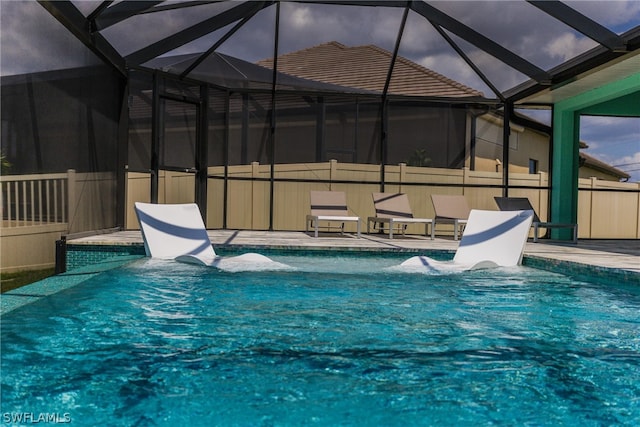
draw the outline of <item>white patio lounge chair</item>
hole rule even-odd
[[[454,240],[458,240],[458,238],[466,224],[471,210],[470,209],[464,196],[462,195],[446,195],[432,194],[431,198],[435,213],[435,217],[433,221],[433,228],[435,229],[436,225],[442,223],[448,223],[453,224],[453,232]]]
[[[524,197],[493,197],[501,211],[520,210],[534,210],[534,216],[532,224],[534,229],[533,242],[538,242],[539,238],[539,228],[543,228],[547,229],[554,228],[568,228],[572,229],[572,242],[577,244],[578,238],[578,231],[576,223],[562,223],[542,222],[533,208],[528,198]]]
[[[521,264],[524,250],[533,217],[533,211],[497,211],[471,210],[470,214],[456,253],[452,261],[437,261],[425,256],[415,256],[403,262],[400,266],[427,272],[451,272],[482,268],[515,266]]]
[[[276,262],[265,256],[255,253],[249,253],[232,257],[221,257],[216,254],[210,241],[197,204],[154,204],[135,202],[135,210],[143,237],[146,255],[153,258],[166,259],[173,259],[182,262],[219,268],[223,270],[236,271],[273,269],[277,270],[290,268],[286,265]]]
[[[394,225],[400,225],[400,231],[404,234],[405,227],[409,224],[425,224],[425,235],[429,235],[428,231],[431,226],[431,232],[430,236],[433,241],[434,237],[433,219],[421,218],[414,217],[410,206],[409,200],[407,195],[403,193],[372,193],[373,200],[376,213],[374,217],[368,217],[367,224],[367,233],[370,233],[370,225],[373,223],[375,229],[377,223],[382,230],[386,222],[388,229],[389,239],[393,239],[393,231]]]
[[[314,237],[318,238],[319,221],[328,222],[327,228],[332,228],[330,223],[335,222],[341,224],[337,227],[344,235],[344,222],[357,222],[357,237],[360,238],[361,222],[360,217],[350,215],[347,205],[345,192],[339,191],[310,191],[310,214],[306,216],[306,230],[308,233],[310,225],[314,230]]]

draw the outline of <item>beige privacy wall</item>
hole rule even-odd
[[[350,164],[331,161],[322,163],[276,165],[274,171],[274,210],[273,227],[275,231],[305,230],[305,216],[309,213],[309,195],[311,190],[346,191],[349,210],[365,220],[375,213],[371,193],[380,191],[381,167],[377,165]],[[430,194],[463,194],[472,209],[498,210],[493,197],[502,195],[502,173],[417,167],[401,164],[384,167],[385,192],[402,192],[408,195],[414,216],[430,218],[434,216]],[[620,183],[595,179],[580,179],[578,227],[580,238],[640,238],[640,183]],[[227,208],[227,229],[265,230],[269,229],[270,191],[270,166],[255,164],[228,167]],[[542,172],[537,174],[510,173],[510,197],[528,197],[541,219],[546,221],[548,214],[548,175]],[[164,172],[160,174],[159,197],[161,203],[181,203],[194,201],[194,175],[172,172]],[[210,167],[209,171],[207,216],[206,224],[209,229],[223,228],[224,192],[224,167]],[[129,173],[127,191],[127,229],[134,229],[138,227],[133,208],[133,201],[149,201],[150,179],[148,174]],[[422,234],[424,226],[414,225],[407,229],[408,233]],[[355,232],[355,224],[345,224],[347,231]],[[447,229],[438,227],[438,234],[447,234]],[[625,190],[608,193],[608,189]]]
[[[106,172],[94,173],[78,173],[72,169],[64,173],[52,174],[6,175],[0,177],[0,199],[2,203],[0,210],[2,220],[0,230],[0,271],[4,273],[23,270],[54,267],[55,263],[55,244],[62,236],[86,231],[112,229],[116,222],[115,216],[116,184],[115,174]]]

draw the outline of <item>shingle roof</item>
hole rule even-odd
[[[278,71],[299,77],[350,87],[382,92],[393,53],[373,45],[349,47],[337,42],[333,41],[283,55],[278,57]],[[475,90],[398,55],[389,87],[389,94],[417,96],[454,97],[484,96],[481,92]],[[258,61],[258,64],[273,69],[273,58]]]
[[[617,168],[606,163],[587,154],[583,152],[580,152],[579,155],[582,160],[583,158],[584,165],[596,170],[598,170],[614,176],[620,179],[628,180],[631,176],[629,174]]]

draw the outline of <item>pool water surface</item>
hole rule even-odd
[[[143,259],[99,275],[69,289],[11,311],[2,317],[2,414],[6,425],[11,417],[55,414],[76,425],[145,426],[376,425],[545,425],[588,426],[640,424],[640,288],[622,284],[597,285],[526,267],[492,269],[444,275],[411,274],[395,268],[404,258],[392,256],[281,256],[273,258],[294,267],[292,271],[231,273],[173,262]]]

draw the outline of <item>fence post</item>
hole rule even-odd
[[[405,183],[406,177],[406,163],[399,163],[399,193],[402,193],[402,185],[404,181]]]
[[[75,215],[77,211],[77,206],[78,202],[77,200],[76,181],[77,179],[76,174],[76,170],[70,168],[67,172],[67,233],[71,233],[71,224],[73,224],[75,220]]]
[[[592,238],[592,232],[594,228],[594,207],[595,209],[594,202],[594,192],[593,190],[599,186],[596,177],[591,177],[589,183],[590,183],[589,200],[589,210],[588,208],[589,216],[589,228],[586,235],[583,237],[588,238]],[[582,226],[579,226],[578,230],[580,234],[584,230]]]
[[[60,274],[66,272],[66,258],[67,254],[66,241],[66,236],[62,236],[61,239],[55,242],[55,274]]]
[[[338,166],[338,161],[335,159],[331,159],[329,163],[330,163],[330,177],[329,190],[333,190],[332,185],[334,178],[335,180],[338,174],[337,172]]]
[[[461,168],[463,169],[463,188],[462,186],[463,195],[465,195],[466,191],[466,185],[471,181],[470,174],[471,171],[470,168],[465,166],[465,167]]]
[[[636,216],[637,220],[636,229],[636,238],[640,238],[640,181],[637,185],[638,189],[637,202],[636,207],[637,205]]]
[[[259,170],[260,163],[256,161],[252,162],[251,163],[251,205],[250,210],[251,214],[250,223],[250,229],[257,229],[256,225],[257,223],[257,216],[259,213],[255,212],[255,207],[259,205],[257,198],[259,195],[261,187],[261,182],[256,180],[260,177]]]

